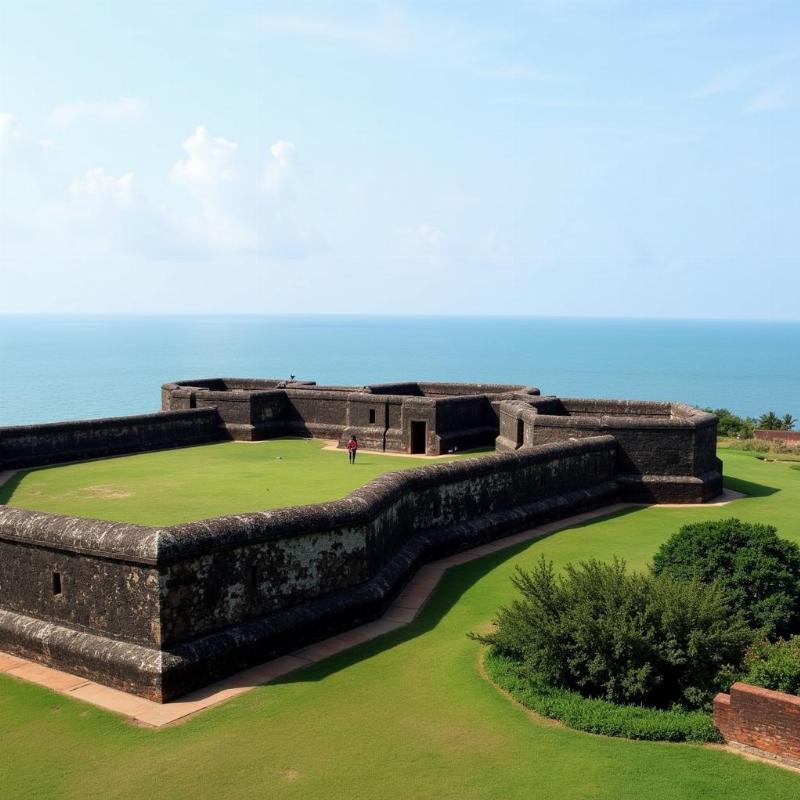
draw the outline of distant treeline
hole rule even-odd
[[[718,431],[719,436],[743,439],[752,438],[755,429],[792,431],[797,421],[791,414],[786,414],[781,417],[772,411],[762,414],[759,418],[751,417],[742,417],[735,414],[728,409],[723,408],[717,409],[706,408],[705,410],[714,414],[719,418]]]

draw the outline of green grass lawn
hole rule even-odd
[[[565,800],[796,800],[800,795],[800,775],[699,745],[635,742],[581,733],[534,719],[491,687],[478,673],[479,645],[465,635],[488,624],[496,608],[514,595],[508,578],[516,565],[529,566],[543,553],[559,565],[582,558],[624,556],[633,567],[644,567],[660,543],[685,522],[730,516],[776,524],[784,536],[800,542],[800,472],[785,464],[765,463],[741,453],[723,453],[729,486],[752,495],[723,508],[637,509],[580,526],[449,571],[420,618],[411,626],[256,689],[180,725],[157,731],[133,727],[119,718],[35,686],[0,677],[0,798],[42,798],[260,798],[428,799]]]
[[[154,526],[169,525],[224,515],[326,501],[340,498],[381,474],[438,462],[426,459],[359,452],[355,465],[349,465],[346,451],[323,450],[325,443],[319,440],[294,438],[251,443],[230,442],[133,455],[23,471],[0,488],[0,503],[33,510]],[[454,458],[464,458],[471,454],[461,454]]]

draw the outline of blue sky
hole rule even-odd
[[[332,312],[800,319],[800,5],[794,2],[625,2],[621,0],[379,3],[363,2],[45,2],[0,0],[0,312]]]

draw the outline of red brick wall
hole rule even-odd
[[[756,440],[773,441],[778,441],[787,444],[800,444],[800,432],[794,431],[780,431],[758,429],[754,431],[754,437]]]
[[[755,749],[793,763],[800,763],[800,697],[737,682],[733,685],[729,694],[718,694],[714,701],[713,718],[725,741]]]

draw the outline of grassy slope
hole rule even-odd
[[[166,798],[228,797],[235,798],[482,798],[651,800],[688,799],[796,800],[800,793],[800,776],[697,745],[633,742],[585,734],[533,720],[480,677],[477,669],[479,646],[464,635],[487,624],[497,606],[512,596],[508,578],[515,565],[529,565],[542,553],[560,564],[585,557],[620,554],[636,567],[644,566],[660,542],[685,521],[734,515],[776,523],[784,534],[800,542],[800,473],[782,464],[766,464],[742,454],[725,454],[730,486],[758,495],[723,508],[645,509],[620,514],[451,570],[416,624],[247,694],[179,726],[155,732],[131,726],[109,714],[8,678],[0,678],[0,795],[4,798],[135,798],[156,795]]]
[[[131,522],[146,525],[168,525],[223,515],[338,499],[382,473],[439,462],[423,459],[360,453],[354,466],[348,465],[346,452],[322,450],[324,443],[318,440],[281,439],[255,443],[224,443],[128,456],[25,471],[0,488],[0,502],[17,507],[78,516]]]

